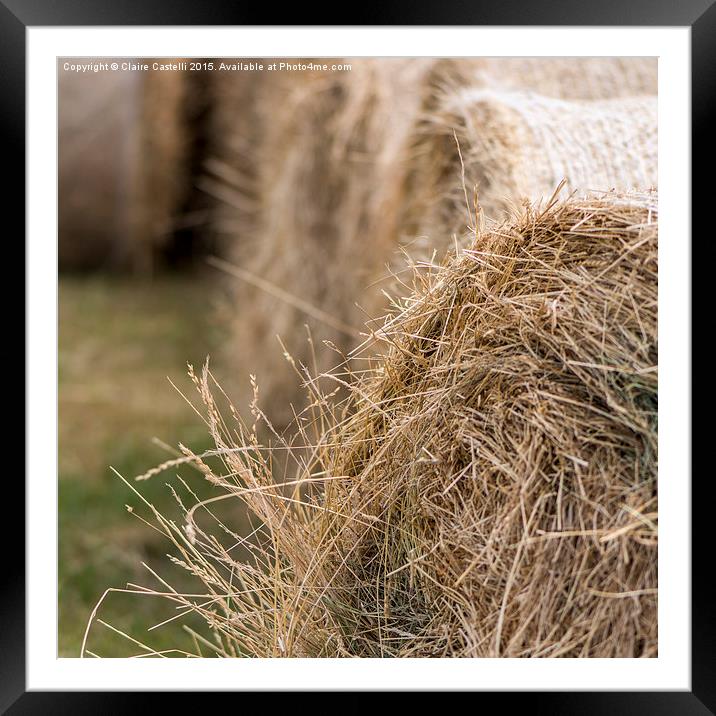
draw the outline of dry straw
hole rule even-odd
[[[532,207],[499,228],[478,231],[470,245],[439,268],[415,266],[413,291],[398,303],[377,334],[382,357],[369,360],[360,375],[329,377],[337,386],[351,380],[350,397],[343,404],[319,392],[311,380],[311,407],[299,418],[292,443],[273,439],[273,451],[259,444],[256,429],[243,424],[233,409],[223,417],[208,368],[196,379],[216,447],[209,457],[185,455],[219,491],[217,496],[186,511],[183,530],[157,515],[161,526],[180,551],[180,562],[206,585],[205,597],[170,594],[169,599],[203,616],[216,635],[212,650],[222,656],[501,657],[644,657],[657,656],[657,195],[605,195]],[[210,513],[220,500],[244,503],[255,520],[256,531],[249,539],[212,520]],[[295,468],[277,485],[271,461],[274,451],[289,452]],[[246,559],[236,557],[237,544],[249,550]],[[254,401],[254,420],[265,419]]]

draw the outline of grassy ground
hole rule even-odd
[[[167,567],[168,543],[126,510],[125,505],[140,507],[139,501],[110,469],[111,465],[129,480],[171,456],[151,440],[155,437],[175,447],[179,441],[199,452],[210,447],[203,423],[166,380],[169,376],[188,397],[195,398],[185,371],[188,360],[198,369],[217,343],[209,296],[213,292],[197,277],[174,277],[141,283],[125,279],[91,277],[60,279],[59,372],[59,656],[77,656],[90,612],[106,587],[124,587],[128,581],[158,588],[162,587],[141,564],[143,560],[174,581],[178,576]],[[110,595],[99,616],[112,626],[135,636],[176,613],[171,605],[155,597]],[[142,649],[97,623],[91,630],[88,648],[102,656],[123,656],[141,653]],[[177,484],[175,472],[141,483],[143,494],[163,511],[173,514],[175,504],[165,483]],[[145,643],[158,650],[192,645],[174,622],[149,633]],[[180,473],[200,490],[207,491],[190,468]]]

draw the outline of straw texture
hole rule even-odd
[[[377,337],[384,349],[353,382],[347,402],[340,403],[312,388],[312,404],[292,441],[273,444],[293,457],[295,470],[277,485],[269,452],[233,409],[223,417],[209,369],[194,378],[204,402],[217,449],[204,458],[185,452],[208,480],[255,515],[256,531],[249,541],[199,518],[218,497],[187,510],[184,531],[159,518],[189,569],[207,585],[211,599],[172,598],[203,615],[216,632],[219,655],[407,657],[652,657],[657,655],[657,196],[607,194],[531,207],[501,227],[476,234],[471,245],[438,269],[415,268],[414,289],[386,319]],[[231,552],[238,544],[249,545],[250,556],[242,561]],[[254,403],[254,421],[266,419]]]

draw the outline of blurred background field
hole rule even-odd
[[[153,437],[175,446],[179,441],[199,452],[209,447],[209,438],[203,423],[166,379],[170,378],[190,399],[195,391],[187,376],[187,360],[199,367],[217,341],[207,278],[193,273],[177,273],[148,281],[108,275],[64,276],[60,278],[59,339],[59,656],[77,656],[90,612],[107,586],[122,587],[128,582],[158,584],[141,565],[142,560],[162,572],[165,562],[165,540],[124,509],[125,503],[137,507],[138,500],[110,469],[110,465],[129,480],[173,455],[152,441]],[[102,618],[116,628],[135,633],[172,615],[160,598],[113,595],[106,602]],[[142,652],[136,646],[114,634],[109,628],[94,627],[91,648],[119,656]],[[176,479],[171,472],[142,484],[142,493],[159,508],[171,515],[175,501],[165,484]],[[178,646],[174,635],[165,646],[160,628],[152,634],[152,645],[158,649]],[[195,479],[191,485],[201,491],[203,484]]]

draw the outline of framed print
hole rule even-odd
[[[709,2],[661,6],[507,4],[475,10],[389,7],[374,15],[361,9],[352,25],[265,24],[260,10],[164,3],[128,8],[3,1],[0,11],[7,158],[17,168],[6,206],[23,217],[26,275],[26,480],[8,480],[14,513],[24,503],[26,551],[9,550],[2,610],[1,706],[8,711],[130,709],[140,691],[477,691],[559,713],[711,713],[716,707],[708,578],[707,483],[691,466],[691,233],[706,202],[696,170],[710,161],[715,11]]]

